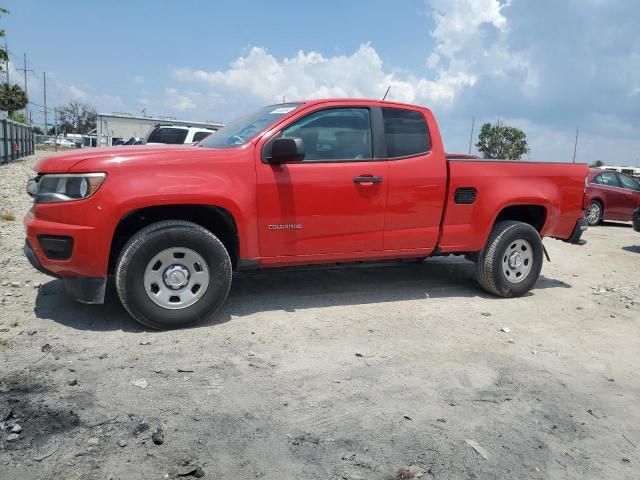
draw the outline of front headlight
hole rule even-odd
[[[31,179],[27,183],[27,193],[34,198],[36,203],[48,203],[72,201],[87,198],[95,193],[106,177],[106,173],[83,173],[81,174],[43,174]]]

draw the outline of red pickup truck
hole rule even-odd
[[[418,259],[436,255],[463,254],[476,263],[476,279],[490,293],[506,297],[522,295],[534,286],[541,270],[544,253],[541,237],[548,236],[577,244],[585,227],[583,204],[587,166],[580,164],[539,163],[446,158],[437,123],[430,109],[392,102],[338,99],[270,105],[245,118],[232,123],[195,146],[142,146],[83,150],[44,158],[35,167],[37,174],[26,186],[35,203],[25,218],[26,233],[25,254],[37,269],[61,278],[68,293],[81,302],[103,303],[107,278],[112,275],[122,304],[135,319],[152,328],[172,328],[196,323],[212,316],[226,300],[234,270],[389,259]]]

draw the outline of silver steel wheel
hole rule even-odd
[[[529,242],[522,239],[518,239],[509,244],[503,255],[502,264],[502,270],[507,280],[512,283],[520,283],[528,276],[531,271],[533,264],[533,251]]]
[[[593,225],[597,224],[600,219],[601,215],[601,208],[600,204],[596,202],[592,202],[587,209],[586,215],[589,225]]]
[[[152,258],[146,267],[144,275],[145,290],[150,299],[158,306],[168,309],[183,309],[196,303],[206,292],[210,278],[209,269],[203,257],[193,250],[186,248],[173,247],[162,251]]]

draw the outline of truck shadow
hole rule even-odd
[[[223,323],[237,317],[268,311],[287,311],[334,306],[360,305],[432,298],[458,297],[463,298],[475,297],[490,300],[504,300],[482,291],[473,278],[473,264],[460,257],[437,257],[417,262],[366,264],[330,267],[317,267],[259,270],[236,274],[227,302],[217,318],[200,326],[209,326]],[[139,332],[147,330],[130,318],[118,300],[113,288],[109,288],[105,305],[83,305],[72,300],[64,294],[61,282],[55,280],[41,287],[36,300],[35,313],[38,318],[52,320],[76,329],[101,331],[116,330]],[[526,295],[535,295],[535,290],[550,288],[572,288],[569,284],[540,275],[534,291]]]
[[[622,247],[622,249],[628,252],[635,253],[640,253],[640,245],[634,245],[630,246],[626,246]]]

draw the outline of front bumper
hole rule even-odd
[[[573,231],[570,237],[564,241],[568,243],[581,245],[587,242],[580,239],[585,230],[586,231],[588,227],[588,221],[584,218],[582,218],[577,221]]]
[[[106,288],[106,278],[63,277],[61,279],[66,292],[71,297],[79,302],[93,304],[100,304],[104,303],[105,292]],[[25,239],[24,253],[32,266],[42,273],[58,278],[60,276],[43,267],[31,246],[28,239]]]

